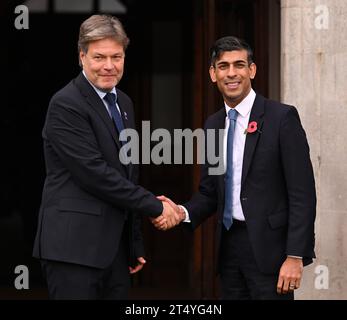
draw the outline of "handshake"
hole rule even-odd
[[[164,196],[158,196],[157,198],[161,201],[162,201],[163,206],[163,210],[161,215],[156,218],[152,218],[150,219],[154,226],[159,230],[165,231],[170,229],[176,226],[184,220],[185,220],[186,216],[185,211],[171,200],[168,198]]]

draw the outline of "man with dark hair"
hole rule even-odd
[[[125,165],[121,160],[123,142],[118,139],[123,128],[134,128],[135,124],[132,103],[129,97],[116,87],[122,77],[124,68],[125,50],[129,41],[119,20],[111,16],[93,15],[81,24],[78,44],[80,65],[84,69],[76,78],[54,95],[50,102],[43,131],[44,149],[47,175],[43,190],[38,226],[34,248],[34,256],[41,260],[44,275],[48,285],[49,297],[53,299],[126,299],[130,283],[129,274],[141,270],[145,262],[139,214],[156,217],[162,214],[170,225],[174,223],[177,215],[167,203],[161,203],[154,195],[137,184],[138,168],[133,164]]]
[[[225,129],[223,141],[226,166],[226,174],[217,176],[209,175],[208,171],[210,164],[202,165],[201,178],[198,192],[184,206],[178,206],[169,199],[164,197],[159,198],[171,204],[174,209],[182,215],[182,219],[194,229],[214,213],[218,213],[218,221],[216,226],[218,261],[217,267],[221,278],[222,299],[294,299],[294,289],[299,289],[304,265],[311,263],[314,256],[314,227],[316,204],[315,184],[306,136],[295,107],[269,100],[254,92],[251,86],[251,80],[256,76],[256,66],[253,60],[252,51],[248,44],[236,37],[225,37],[216,41],[211,50],[210,78],[216,84],[224,99],[224,106],[206,120],[205,129]],[[168,228],[165,219],[160,217],[152,221],[158,228],[164,230]]]

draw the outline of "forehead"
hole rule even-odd
[[[124,52],[124,49],[122,45],[114,39],[110,38],[104,38],[106,39],[102,39],[90,42],[88,47],[88,51],[107,51]]]
[[[216,63],[226,62],[231,63],[233,63],[237,61],[243,61],[247,62],[248,58],[248,54],[246,50],[235,50],[233,51],[225,51],[221,53],[219,57],[216,61]]]

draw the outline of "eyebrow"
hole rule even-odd
[[[93,55],[98,56],[106,57],[106,55],[98,52],[94,52]],[[118,52],[114,54],[113,53],[112,57],[117,56],[123,56],[124,54],[125,53]]]
[[[247,64],[247,61],[245,60],[237,60],[235,61],[231,63],[230,63],[227,61],[221,61],[217,62],[217,65],[228,64],[238,64],[243,63]]]

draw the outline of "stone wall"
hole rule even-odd
[[[281,101],[297,106],[302,122],[307,134],[311,150],[311,157],[314,167],[318,200],[316,224],[316,252],[317,258],[314,264],[305,268],[302,287],[296,294],[296,299],[347,299],[347,128],[347,65],[347,0],[281,0]]]

